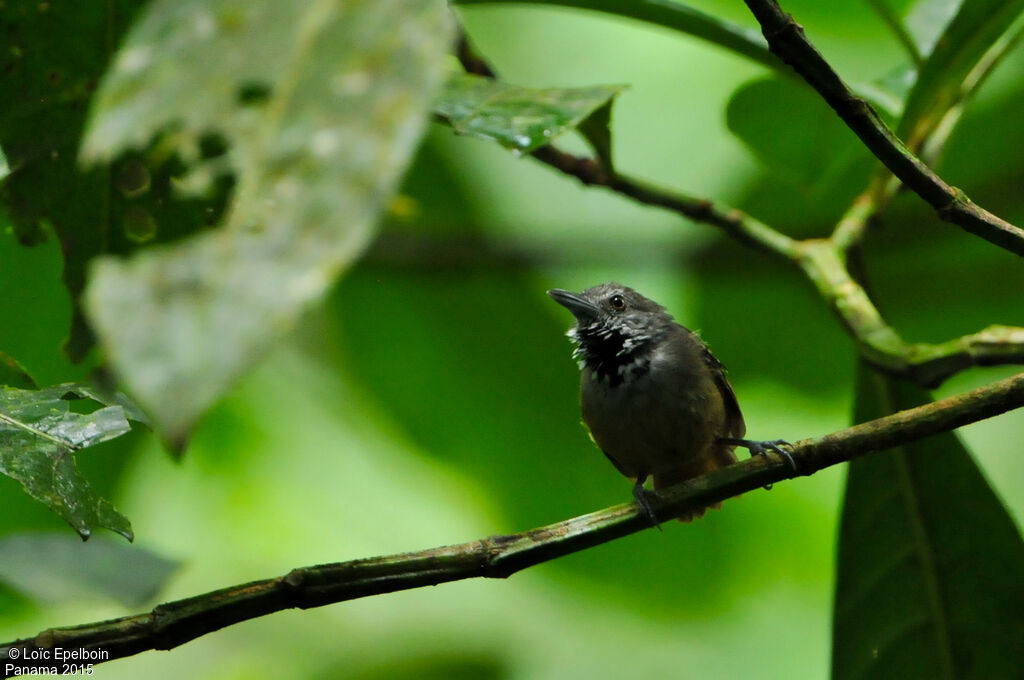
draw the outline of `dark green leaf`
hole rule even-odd
[[[430,102],[443,81],[443,62],[451,36],[449,13],[443,0],[341,0],[313,3],[282,3],[271,0],[156,0],[133,29],[101,89],[82,153],[90,160],[108,158],[128,147],[144,145],[156,132],[175,125],[174,142],[184,157],[196,162],[182,185],[203,187],[229,161],[239,179],[235,201],[223,228],[168,248],[146,250],[128,261],[102,259],[94,269],[86,297],[88,312],[116,370],[173,445],[182,446],[196,419],[321,297],[348,263],[360,254],[422,135]],[[202,148],[213,131],[222,136],[228,155],[201,162]]]
[[[447,120],[457,133],[495,141],[520,153],[528,153],[549,143],[562,134],[581,125],[584,121],[606,108],[625,86],[601,86],[565,89],[529,89],[470,74],[457,74],[448,81],[435,105],[435,113]],[[599,136],[594,148],[601,153],[607,152],[609,146]]]
[[[611,117],[612,101],[610,101],[596,110],[576,127],[593,149],[602,166],[609,169],[613,168],[611,133]]]
[[[1012,26],[1024,8],[1024,0],[967,0],[960,7],[956,15],[948,24],[919,72],[916,83],[908,98],[897,133],[912,149],[917,148],[933,132],[949,110],[963,98],[962,90],[975,69],[992,49],[1001,51],[1000,39]]]
[[[768,78],[750,82],[735,91],[728,104],[726,115],[728,126],[774,174],[802,187],[812,187],[827,181],[850,164],[853,159],[864,154],[856,138],[828,106],[810,89],[790,79]]]
[[[35,381],[23,367],[14,359],[5,353],[0,352],[0,386],[6,386],[29,390],[38,388]]]
[[[112,405],[89,387],[78,384],[68,383],[34,391],[0,387],[0,472],[20,482],[32,497],[42,502],[73,526],[83,539],[88,538],[95,527],[106,527],[132,540],[133,536],[130,524],[108,501],[96,495],[77,469],[74,455],[77,451],[117,437],[131,430],[122,405]],[[105,406],[87,414],[71,412],[67,400],[80,398],[84,393]]]
[[[106,540],[95,540],[84,543],[67,535],[47,533],[29,533],[7,536],[0,540],[0,580],[34,599],[48,603],[63,603],[79,601],[85,596],[95,595],[110,599],[128,607],[138,607],[153,599],[180,564],[137,546],[130,546]]]
[[[832,664],[834,680],[860,680],[894,678],[905,680],[988,680],[1020,677],[1024,608],[1024,543],[1016,526],[955,433],[948,433],[854,461],[850,466],[840,534]],[[931,401],[927,393],[904,382],[895,382],[861,367],[855,413],[858,422]]]

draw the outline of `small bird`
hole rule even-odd
[[[554,288],[547,294],[571,312],[577,321],[567,334],[576,345],[574,355],[582,372],[580,393],[582,416],[594,441],[622,474],[635,480],[633,496],[653,524],[659,525],[644,481],[651,475],[655,491],[737,462],[733,448],[743,445],[756,455],[773,449],[793,465],[792,457],[779,446],[788,444],[782,440],[760,442],[743,439],[746,427],[736,396],[726,377],[725,368],[696,334],[678,323],[660,305],[622,284],[604,283],[578,294]],[[705,514],[703,507],[678,517],[687,522]]]

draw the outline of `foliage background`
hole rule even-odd
[[[172,462],[149,435],[138,433],[78,456],[83,472],[132,519],[138,544],[183,563],[160,599],[181,597],[311,564],[409,550],[524,529],[628,499],[629,487],[591,445],[578,421],[577,374],[563,333],[570,319],[542,291],[619,279],[657,299],[703,336],[729,368],[753,437],[797,439],[836,430],[849,421],[854,367],[852,344],[796,272],[730,242],[710,228],[579,185],[537,164],[435,125],[375,246],[292,337],[205,419],[181,464]],[[151,652],[99,668],[104,677],[443,677],[544,678],[624,676],[818,678],[827,674],[837,518],[844,471],[838,468],[742,497],[694,524],[634,536],[529,570],[505,582],[470,581],[268,617],[207,636],[168,654]],[[481,7],[462,11],[469,34],[509,82],[539,87],[628,82],[612,118],[617,166],[694,194],[724,199],[796,235],[826,233],[858,186],[833,168],[832,146],[812,145],[806,151],[823,171],[795,178],[763,165],[725,126],[730,93],[765,70],[685,36],[619,19],[557,9]],[[917,197],[903,194],[866,246],[871,279],[887,317],[910,339],[939,340],[993,323],[1024,325],[1018,294],[1024,279],[1015,257],[939,221]],[[938,171],[980,203],[1014,223],[1023,220],[1020,108],[1024,98],[1024,55],[1016,49],[972,103]],[[55,242],[22,249],[7,229],[0,237],[0,348],[21,360],[42,384],[64,381],[76,371],[59,352],[71,309],[60,282],[60,254]],[[903,58],[898,44],[866,3],[785,3],[840,73],[851,81],[872,80]],[[1017,412],[963,429],[962,434],[1019,525],[1024,519],[1024,461],[1017,455],[1024,414]],[[5,588],[0,593],[0,634],[6,640],[53,625],[94,620],[133,611],[86,593],[45,606]],[[67,528],[1,477],[0,531]],[[940,392],[953,393],[1012,371],[977,368],[948,382]],[[767,118],[765,134],[792,148],[808,130]],[[694,1],[695,5],[753,27],[742,5]]]

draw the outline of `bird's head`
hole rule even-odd
[[[605,283],[577,293],[556,289],[549,290],[548,294],[557,302],[568,309],[575,317],[576,323],[567,334],[577,345],[574,356],[600,376],[609,376],[615,383],[626,371],[639,367],[657,344],[671,328],[674,322],[662,306],[626,286],[616,283]]]

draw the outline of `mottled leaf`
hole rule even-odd
[[[92,271],[86,307],[115,369],[172,444],[182,446],[196,419],[292,325],[307,306],[318,299],[369,240],[380,208],[386,205],[422,134],[431,102],[442,81],[451,32],[447,7],[442,0],[320,0],[308,3],[282,3],[271,0],[155,0],[131,32],[112,70],[102,86],[82,154],[89,160],[108,158],[127,147],[144,145],[157,131],[172,129],[175,147],[194,165],[183,186],[204,185],[212,167],[200,160],[202,141],[215,132],[227,145],[227,157],[215,159],[218,171],[227,160],[237,176],[236,196],[222,228],[170,247],[149,249],[127,260],[102,259]]]
[[[80,307],[80,297],[85,285],[87,262],[101,253],[129,253],[140,240],[170,241],[205,225],[210,202],[179,198],[171,191],[176,164],[167,154],[120,158],[115,163],[83,170],[76,160],[87,111],[97,85],[124,31],[142,4],[137,0],[114,0],[102,3],[87,2],[53,3],[30,0],[8,0],[0,10],[0,32],[4,42],[0,94],[0,146],[9,165],[9,173],[3,173],[0,195],[19,241],[30,246],[55,234],[60,241],[64,264],[63,278],[74,304],[66,351],[75,362],[83,358],[94,340]]]
[[[470,74],[458,74],[449,79],[434,107],[435,112],[447,121],[457,133],[494,141],[519,153],[529,153],[549,143],[567,131],[580,127],[589,118],[596,115],[599,119],[597,128],[587,128],[588,137],[602,158],[610,158],[610,145],[600,133],[600,117],[604,116],[604,128],[607,132],[608,105],[626,86],[600,86],[580,88],[529,89]]]
[[[109,502],[97,495],[78,471],[75,460],[76,452],[122,435],[131,429],[124,407],[105,398],[88,386],[68,382],[38,390],[24,390],[7,387],[0,388],[0,472],[20,482],[32,497],[42,502],[68,522],[85,540],[95,527],[109,528],[131,540],[133,536],[130,524]],[[105,405],[89,413],[76,413],[69,410],[69,400],[80,399],[88,394],[92,400]],[[119,394],[114,400],[124,400]]]
[[[63,534],[41,533],[7,535],[0,540],[0,581],[43,603],[80,602],[84,596],[94,595],[109,599],[128,607],[138,607],[153,599],[180,564],[138,546],[97,539],[85,543]]]
[[[1016,526],[956,434],[947,433],[857,460],[850,465],[840,533],[833,636],[833,680],[869,680],[895,678],[910,680],[987,680],[1019,677],[1024,623],[1024,543]],[[854,415],[859,422],[931,401],[927,393],[906,383],[885,378],[861,367]]]

